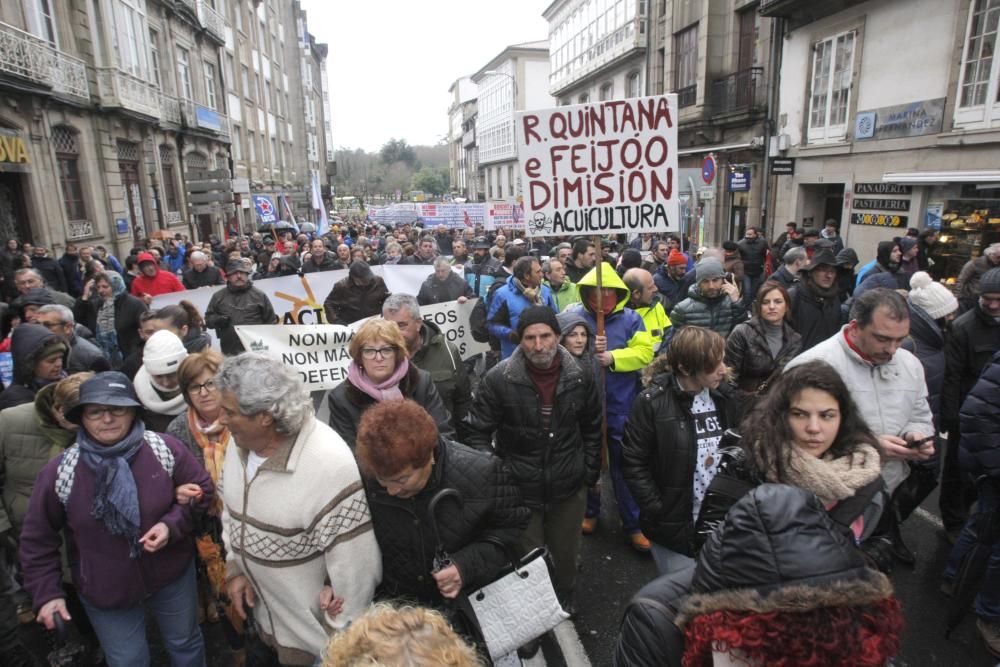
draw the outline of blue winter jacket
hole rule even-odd
[[[959,456],[961,468],[975,475],[985,474],[994,479],[1000,480],[1000,421],[997,417],[1000,412],[1000,352],[996,352],[963,403],[960,413],[960,423],[961,435]]]
[[[521,312],[532,305],[515,284],[512,277],[506,284],[495,291],[490,301],[487,316],[487,325],[490,333],[501,342],[501,358],[505,359],[511,356],[517,347],[517,343],[510,340],[510,333],[516,332],[518,319]],[[543,284],[540,288],[542,305],[549,306],[555,314],[559,312],[550,289]]]

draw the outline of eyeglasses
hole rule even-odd
[[[127,406],[88,406],[83,409],[82,415],[84,419],[94,421],[102,419],[108,414],[116,417],[120,417],[125,415],[129,412],[131,408]]]
[[[61,321],[57,322],[41,322],[36,320],[36,323],[41,325],[49,329],[56,329],[65,326],[66,323]]]
[[[363,359],[370,360],[376,359],[376,357],[384,359],[390,357],[394,357],[396,351],[396,347],[385,347],[381,348],[362,348],[361,352]]]
[[[214,380],[208,380],[207,382],[199,384],[193,383],[188,386],[188,390],[189,394],[199,394],[203,392],[211,394],[217,392],[217,386]]]

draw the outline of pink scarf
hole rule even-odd
[[[398,386],[403,377],[407,374],[409,367],[408,359],[404,358],[393,374],[383,382],[378,384],[373,383],[358,364],[353,361],[349,364],[347,379],[352,385],[377,401],[390,400],[403,400],[404,397]]]

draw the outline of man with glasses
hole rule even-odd
[[[431,374],[435,386],[451,416],[452,426],[458,431],[462,420],[468,412],[472,397],[469,377],[459,352],[455,345],[448,341],[438,326],[433,321],[421,319],[418,301],[410,294],[394,294],[388,297],[382,307],[382,318],[397,323],[406,345],[410,363]]]
[[[206,326],[215,330],[220,340],[220,346],[224,355],[240,354],[244,349],[235,329],[236,325],[275,324],[278,320],[270,300],[266,294],[252,285],[250,278],[252,263],[247,257],[229,262],[227,269],[227,287],[214,293],[206,310],[205,317]]]
[[[23,295],[32,289],[43,289],[48,293],[51,298],[53,303],[58,303],[72,309],[76,301],[68,294],[47,288],[44,278],[36,270],[29,268],[23,268],[15,272],[14,277],[14,285],[16,290],[19,295]]]
[[[35,323],[40,324],[59,336],[68,344],[70,349],[67,362],[67,370],[69,374],[86,371],[99,372],[112,370],[110,362],[100,349],[93,343],[77,334],[73,312],[64,306],[56,304],[43,305],[37,310],[34,316]]]

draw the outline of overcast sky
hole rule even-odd
[[[300,0],[307,13],[309,31],[320,41],[330,45],[327,62],[335,146],[376,150],[391,137],[406,139],[411,145],[434,145],[448,133],[449,86],[461,76],[472,74],[510,44],[547,39],[547,23],[540,15],[552,0]]]

